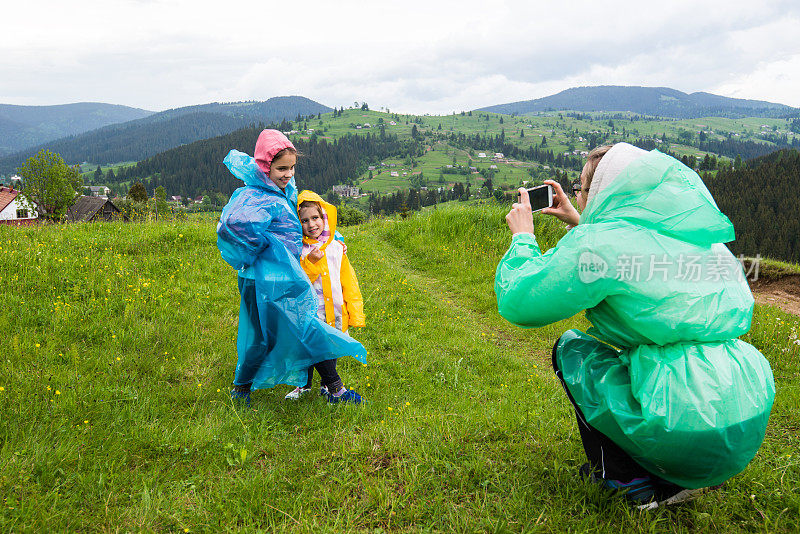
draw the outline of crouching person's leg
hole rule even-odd
[[[552,353],[552,362],[555,373],[561,383],[568,398],[574,407],[579,431],[588,462],[581,467],[580,474],[593,481],[601,483],[610,489],[625,490],[630,499],[646,501],[653,497],[653,488],[650,482],[650,473],[640,466],[621,448],[608,437],[589,424],[581,408],[571,393],[559,364],[559,351],[574,340],[584,341],[583,334],[580,340],[574,331],[568,331],[555,343]],[[567,350],[576,350],[575,343]],[[592,342],[601,345],[598,341],[589,338]]]

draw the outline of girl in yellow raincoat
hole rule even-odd
[[[346,248],[343,243],[335,239],[337,215],[337,209],[312,191],[302,191],[298,198],[298,213],[303,232],[303,248],[301,254],[301,266],[310,279],[318,297],[318,319],[345,333],[350,326],[363,327],[365,323],[362,297],[354,271],[346,255]],[[285,397],[294,401],[312,388],[313,370],[317,369],[321,377],[322,393],[331,403],[346,402],[358,404],[362,400],[359,394],[346,388],[336,370],[336,359],[330,359],[318,363],[308,369],[308,379],[305,386],[296,388]]]

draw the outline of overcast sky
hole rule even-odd
[[[113,103],[154,110],[218,101],[261,100],[280,95],[302,95],[332,107],[367,101],[372,109],[388,108],[397,112],[445,113],[546,96],[574,86],[595,85],[665,86],[688,92],[705,91],[726,96],[765,100],[800,107],[800,1],[739,1],[540,1],[338,0],[253,1],[115,0],[28,1],[4,2],[0,10],[0,104],[47,105],[86,101]]]

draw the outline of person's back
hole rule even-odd
[[[565,333],[554,348],[554,363],[582,417],[652,473],[680,485],[692,488],[717,484],[743,469],[760,445],[775,392],[769,364],[755,348],[735,338],[748,331],[754,303],[740,265],[723,244],[734,239],[732,224],[718,209],[697,174],[670,157],[621,144],[616,146],[597,164],[596,188],[577,225],[554,247],[541,256],[532,234],[519,233],[498,267],[495,285],[500,313],[510,321],[527,326],[542,326],[573,315],[584,309],[592,326],[587,335],[575,330]]]

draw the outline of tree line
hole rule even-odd
[[[792,149],[786,149],[746,163],[742,168],[720,170],[715,177],[704,176],[705,182],[722,212],[726,214],[734,225],[737,240],[727,245],[735,254],[758,255],[800,264],[800,197],[796,193],[800,188],[800,152]]]
[[[243,184],[231,175],[222,162],[229,151],[235,149],[252,155],[256,139],[264,125],[247,127],[219,137],[200,141],[163,152],[129,167],[120,169],[115,178],[119,181],[142,181],[150,195],[160,185],[173,194],[195,196],[204,192],[219,192],[228,195]],[[382,130],[376,134],[356,135],[350,134],[335,140],[323,139],[312,133],[309,139],[297,139],[294,143],[300,154],[297,166],[296,180],[299,188],[325,192],[335,184],[351,183],[354,178],[366,170],[368,165],[392,157],[405,156],[418,157],[424,153],[424,148],[419,142],[412,140],[399,140],[396,135],[388,135]],[[272,125],[280,129],[284,125]]]

